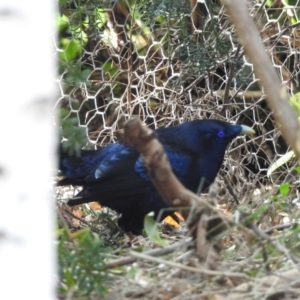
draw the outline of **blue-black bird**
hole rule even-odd
[[[160,220],[173,213],[166,210],[166,205],[156,190],[152,183],[137,151],[132,147],[123,145],[118,142],[96,150],[82,150],[80,157],[70,157],[62,152],[60,159],[60,169],[65,177],[57,185],[74,185],[83,186],[83,190],[67,203],[71,206],[95,201],[116,211],[120,216],[118,222],[119,226],[126,232],[137,235],[142,233],[144,216],[150,212],[154,212],[155,218],[160,217]],[[254,130],[247,126],[227,123],[222,121],[209,119],[211,120],[195,120],[172,127],[156,129],[158,139],[162,144],[171,164],[173,171],[181,182],[190,190],[196,193],[201,183],[201,191],[205,191],[214,180],[221,166],[227,146],[238,135],[254,133]]]

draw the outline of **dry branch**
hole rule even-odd
[[[181,248],[181,247],[186,246],[191,242],[191,238],[188,238],[181,241],[166,247],[157,249],[153,249],[143,253],[146,255],[149,256],[160,256],[169,254],[176,251]],[[138,259],[132,256],[127,256],[106,263],[105,265],[105,269],[109,269],[111,268],[118,267],[134,263]]]

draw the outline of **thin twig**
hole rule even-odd
[[[130,255],[137,259],[142,259],[154,262],[159,264],[163,264],[168,265],[172,267],[178,268],[183,270],[192,272],[206,275],[211,276],[232,277],[236,277],[245,279],[249,281],[253,281],[254,279],[248,276],[243,273],[234,273],[226,271],[222,271],[210,270],[203,268],[197,268],[184,265],[183,265],[169,261],[163,259],[150,256],[144,253],[139,253],[134,251],[130,251]]]
[[[149,256],[159,256],[169,254],[176,251],[182,247],[184,246],[186,247],[192,242],[192,238],[188,238],[176,243],[172,244],[174,245],[168,246],[163,248],[150,250],[144,253]],[[111,261],[105,264],[105,269],[109,269],[111,268],[118,267],[126,265],[131,264],[137,261],[137,258],[130,256],[126,256],[128,257],[122,257],[122,258]]]

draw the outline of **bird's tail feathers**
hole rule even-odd
[[[70,155],[67,150],[64,149],[63,144],[59,145],[58,153],[58,157],[59,163],[58,167],[59,171],[59,176],[63,176],[66,178],[64,178],[58,182],[57,183],[58,186],[73,185],[82,185],[81,180],[86,171],[85,166],[83,162],[83,156],[78,156],[80,157]],[[83,150],[80,155],[84,155]]]
[[[89,203],[86,200],[86,199],[79,197],[75,197],[71,199],[66,203],[70,206],[73,206],[80,205],[85,203]],[[89,201],[92,202],[92,201],[93,200]]]
[[[91,202],[97,202],[97,199],[95,199],[95,195],[94,194],[89,192],[88,190],[84,189],[79,192],[79,193],[69,200],[68,200],[67,204],[70,206],[80,205],[83,204]]]
[[[73,155],[73,156],[68,153],[64,148],[62,144],[60,144],[59,149],[59,168],[61,175],[67,177],[57,185],[69,185],[67,184],[81,185],[84,183],[84,179],[93,167],[94,167],[95,161],[99,152],[92,150],[81,150],[80,156]]]

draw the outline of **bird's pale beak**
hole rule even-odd
[[[240,133],[241,135],[245,134],[247,135],[251,135],[255,134],[255,130],[248,126],[244,125],[239,125],[243,128],[242,129]]]

